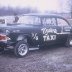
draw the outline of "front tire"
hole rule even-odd
[[[66,45],[68,47],[72,47],[72,37],[70,35],[67,40]]]
[[[29,49],[28,44],[23,41],[19,41],[16,45],[14,49],[14,52],[17,57],[23,57],[28,53]]]
[[[69,43],[69,47],[72,47],[72,38],[70,38],[69,41],[68,45]]]

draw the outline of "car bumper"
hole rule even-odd
[[[2,47],[6,48],[11,46],[15,43],[14,42],[8,41],[0,41],[0,47]]]

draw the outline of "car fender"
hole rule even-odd
[[[30,35],[24,34],[23,35],[19,35],[17,38],[17,41],[25,40],[23,41],[27,42],[28,40],[29,37],[30,39]]]
[[[17,38],[17,41],[23,40],[24,38],[24,36],[23,35],[19,35]]]

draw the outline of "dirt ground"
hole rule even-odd
[[[71,48],[67,48],[63,46],[51,46],[49,47],[38,50],[32,51],[31,50],[28,54],[28,55],[22,58],[18,58],[14,56],[14,54],[12,50],[6,50],[4,53],[0,53],[0,72],[72,72],[72,48],[70,47]]]

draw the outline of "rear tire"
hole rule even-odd
[[[14,52],[17,57],[23,57],[28,53],[29,49],[28,44],[23,41],[19,41],[16,45],[14,49]]]

